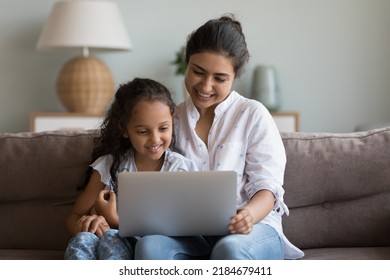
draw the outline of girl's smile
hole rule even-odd
[[[147,148],[150,152],[154,153],[158,153],[161,147],[163,147],[162,143],[161,145],[154,145],[146,147],[146,150]]]

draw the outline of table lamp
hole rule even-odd
[[[72,1],[61,1],[54,4],[52,11],[41,33],[36,46],[37,50],[61,49],[80,49],[81,56],[73,58],[63,66],[57,78],[56,87],[57,93],[64,106],[71,112],[94,114],[102,114],[114,93],[115,86],[112,75],[108,67],[100,60],[89,55],[89,50],[94,49],[106,51],[130,50],[132,46],[118,6],[113,1],[88,1],[74,0]]]

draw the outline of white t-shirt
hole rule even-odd
[[[197,171],[196,165],[192,161],[180,154],[168,149],[165,153],[163,165],[160,171],[162,172],[179,171]],[[101,181],[105,184],[106,188],[112,190],[113,188],[110,170],[113,160],[112,155],[105,155],[100,157],[90,165],[93,169],[98,171],[101,177]],[[134,159],[133,152],[127,152],[125,159],[121,163],[118,170],[118,173],[123,172],[138,172]]]
[[[246,205],[252,196],[257,192],[264,189],[272,192],[275,197],[275,203],[273,211],[261,221],[275,228],[283,240],[285,247],[285,259],[292,259],[303,257],[303,252],[289,242],[283,233],[281,221],[281,215],[289,213],[287,207],[283,201],[284,189],[282,188],[286,161],[285,149],[280,134],[270,113],[260,102],[243,97],[233,90],[224,102],[216,107],[214,120],[208,136],[208,147],[195,132],[196,124],[200,116],[190,97],[178,106],[178,110],[175,122],[176,144],[182,150],[184,155],[194,161],[198,169],[202,171],[213,170],[233,170],[237,172],[237,208],[241,208]]]

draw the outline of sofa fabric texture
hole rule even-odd
[[[292,243],[305,251],[305,259],[390,259],[390,127],[367,131],[346,133],[281,133],[286,150],[287,160],[284,185],[285,193],[284,199],[290,210],[290,215],[283,217],[284,232]],[[61,259],[70,237],[65,231],[64,222],[66,217],[79,193],[77,188],[82,182],[84,174],[90,161],[96,131],[56,131],[35,133],[0,133],[0,223],[2,227],[0,234],[0,259]]]

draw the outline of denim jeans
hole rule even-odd
[[[118,231],[119,230],[111,229],[104,233],[103,237],[101,239],[93,233],[87,232],[81,232],[77,234],[70,240],[64,255],[64,260],[124,260],[133,258],[133,250],[131,244],[128,239],[119,236]]]
[[[151,235],[142,237],[137,243],[135,247],[135,259],[142,260],[148,260],[153,259],[157,260],[198,259],[229,260],[265,260],[284,259],[283,242],[274,228],[268,225],[261,223],[255,224],[251,233],[247,235],[243,234],[234,234],[221,237],[211,236],[205,237],[201,236],[185,237],[172,237],[160,235]]]

